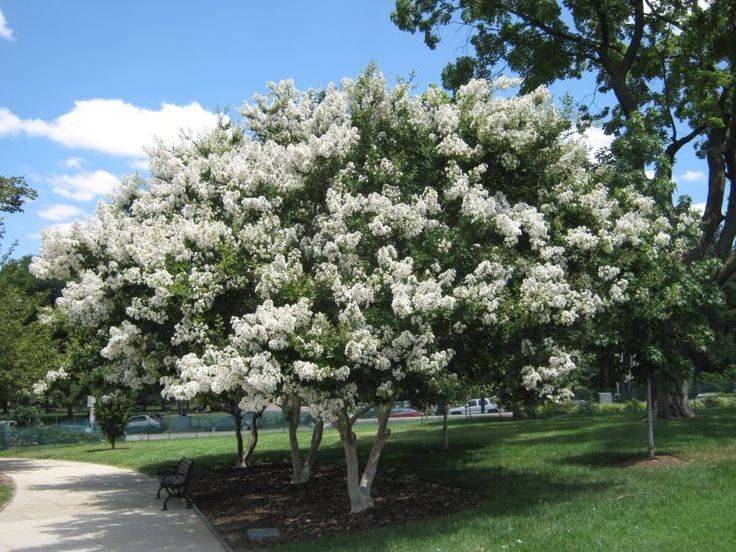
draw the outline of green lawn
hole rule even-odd
[[[648,551],[736,550],[736,529],[733,522],[736,504],[736,410],[700,410],[695,420],[657,421],[658,450],[684,460],[680,465],[622,468],[620,464],[643,453],[646,429],[638,414],[625,413],[594,417],[573,417],[515,422],[452,420],[450,453],[439,450],[439,424],[396,423],[385,450],[379,475],[405,480],[430,479],[465,488],[484,497],[482,506],[464,512],[460,503],[443,519],[374,531],[368,539],[365,534],[277,548],[298,551],[426,551],[437,552],[509,550],[625,550]],[[114,464],[151,472],[185,454],[196,459],[198,465],[232,464],[234,437],[215,437],[193,440],[187,439],[125,443],[116,451],[88,445],[35,448],[4,453],[39,458],[59,458]],[[276,431],[262,433],[257,456],[286,459],[287,435]],[[329,431],[320,455],[323,461],[340,461],[342,454],[335,431]],[[370,447],[370,430],[360,428],[362,449]]]
[[[4,481],[0,480],[0,511],[4,507],[6,503],[8,503],[11,498],[13,494],[13,491],[11,483]]]

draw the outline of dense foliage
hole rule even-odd
[[[483,376],[508,394],[556,400],[569,395],[565,384],[575,367],[571,344],[579,323],[629,299],[629,288],[643,259],[676,259],[684,253],[698,227],[690,209],[664,210],[630,185],[612,186],[612,172],[591,168],[585,148],[568,133],[569,125],[542,88],[510,100],[495,95],[514,82],[474,80],[459,89],[454,99],[435,87],[416,97],[407,83],[389,90],[383,77],[372,67],[357,79],[318,91],[299,92],[290,81],[270,85],[271,93],[242,108],[242,125],[223,119],[216,131],[175,149],[162,144],[151,153],[151,180],[129,179],[110,204],[99,204],[96,217],[63,233],[48,233],[32,268],[36,275],[70,280],[57,304],[71,321],[104,333],[108,381],[135,389],[160,378],[168,394],[181,398],[238,391],[243,409],[255,410],[270,402],[305,402],[319,419],[338,423],[346,453],[352,511],[370,508],[370,487],[386,434],[385,425],[393,401],[432,389],[431,381],[452,372],[465,379]],[[379,433],[361,481],[352,427],[362,404],[378,404]]]

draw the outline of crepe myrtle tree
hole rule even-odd
[[[244,129],[223,119],[214,131],[173,148],[160,144],[150,152],[151,178],[145,181],[136,176],[127,179],[108,203],[99,203],[95,217],[64,232],[47,232],[41,255],[34,260],[32,271],[40,277],[61,277],[68,282],[57,305],[73,323],[90,328],[105,338],[101,353],[108,363],[107,382],[136,390],[161,380],[166,395],[189,399],[200,393],[215,393],[237,403],[230,412],[236,415],[246,408],[256,413],[269,401],[277,399],[281,376],[259,357],[243,358],[228,365],[229,372],[201,369],[196,378],[182,381],[178,373],[190,373],[196,358],[226,358],[232,318],[254,311],[262,301],[259,289],[262,274],[298,235],[297,213],[291,208],[302,200],[289,197],[302,189],[296,165],[273,161],[285,159],[284,146],[244,137]],[[245,465],[240,424],[236,424],[237,466]]]
[[[542,399],[564,397],[563,379],[575,368],[571,356],[557,340],[567,329],[625,299],[627,267],[616,267],[617,250],[648,245],[653,255],[671,246],[672,221],[652,214],[651,201],[627,186],[613,193],[590,167],[585,148],[575,140],[544,88],[517,98],[497,98],[495,91],[513,82],[473,80],[452,98],[435,87],[416,97],[407,82],[391,89],[374,66],[354,81],[302,93],[289,81],[270,85],[270,94],[242,107],[243,124],[223,123],[209,135],[173,150],[160,146],[151,154],[152,179],[145,184],[131,179],[110,205],[100,205],[95,220],[47,240],[42,257],[34,265],[37,273],[73,278],[60,305],[110,333],[103,354],[115,364],[110,378],[129,386],[140,378],[161,376],[168,393],[184,399],[201,393],[238,391],[247,410],[274,400],[293,413],[307,404],[318,419],[337,424],[344,450],[351,512],[358,513],[372,507],[371,489],[387,437],[391,405],[445,372],[462,373],[458,363],[493,369],[472,354],[479,335],[494,340],[524,363],[516,379]],[[376,404],[378,430],[364,467],[360,469],[354,425],[359,415]],[[524,335],[540,336],[540,342],[510,350]],[[292,447],[296,481],[300,466]],[[320,442],[317,427],[311,444]]]
[[[520,368],[512,377],[527,392],[545,400],[565,397],[564,381],[575,368],[572,355],[563,347],[574,324],[626,299],[626,273],[636,266],[619,266],[620,250],[646,247],[647,255],[683,248],[671,234],[674,224],[696,224],[695,218],[671,219],[652,210],[654,202],[627,185],[613,191],[588,163],[586,149],[568,133],[568,122],[555,110],[545,89],[513,99],[495,98],[494,90],[513,83],[503,79],[493,83],[477,80],[460,89],[454,99],[434,87],[416,97],[405,82],[390,90],[381,75],[372,67],[357,79],[319,92],[298,92],[290,82],[272,87],[272,95],[253,110],[263,118],[253,133],[302,152],[323,132],[340,137],[338,157],[327,152],[300,173],[312,193],[312,215],[295,247],[271,265],[264,311],[272,311],[267,319],[252,315],[236,322],[234,348],[278,360],[283,377],[290,366],[288,387],[324,419],[337,423],[346,457],[351,512],[360,512],[372,506],[371,488],[388,432],[387,424],[392,403],[448,369],[459,374],[464,363],[495,370],[476,354],[479,335],[490,341],[493,353],[502,353]],[[353,423],[371,405],[377,405],[378,431],[362,472],[359,466]],[[331,113],[329,131],[325,129],[325,112]]]

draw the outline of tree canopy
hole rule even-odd
[[[370,68],[358,78],[319,90],[299,91],[291,81],[269,84],[270,94],[243,106],[240,124],[223,119],[215,131],[174,148],[162,144],[152,152],[150,180],[129,179],[110,204],[100,204],[95,217],[64,232],[48,233],[33,269],[35,275],[69,280],[57,304],[72,320],[104,335],[108,380],[133,389],[160,378],[168,394],[181,398],[238,391],[243,409],[256,410],[268,402],[307,404],[317,418],[337,423],[345,450],[351,508],[356,513],[372,506],[370,491],[386,436],[392,402],[428,390],[449,372],[471,380],[481,374],[542,400],[567,397],[566,382],[575,367],[573,335],[579,323],[630,299],[628,289],[642,258],[677,259],[688,249],[697,222],[689,208],[663,209],[628,184],[612,186],[612,172],[589,165],[586,148],[569,134],[569,121],[556,110],[544,88],[512,99],[496,95],[514,82],[473,80],[451,97],[435,86],[416,97],[407,82],[391,89],[376,68]],[[361,412],[377,404],[379,430],[364,471],[360,474],[353,425]]]
[[[473,51],[445,67],[442,81],[452,90],[476,76],[487,77],[506,68],[524,77],[524,90],[591,72],[596,78],[596,91],[612,91],[616,99],[614,106],[589,115],[603,122],[607,132],[628,140],[629,145],[620,147],[618,153],[643,170],[647,164],[657,164],[659,183],[649,191],[660,201],[671,200],[671,170],[680,149],[697,138],[697,152],[709,162],[708,195],[702,227],[701,243],[690,256],[714,255],[727,262],[718,279],[723,284],[736,268],[736,258],[732,253],[736,231],[736,199],[734,181],[736,174],[736,74],[734,70],[736,9],[733,2],[721,0],[705,3],[694,0],[671,0],[653,3],[646,0],[560,3],[556,0],[529,3],[515,0],[474,1],[397,0],[392,19],[403,30],[423,33],[426,44],[433,49],[439,41],[442,28],[452,24],[466,28]],[[728,198],[724,197],[729,182],[731,191]],[[727,198],[726,215],[721,213]]]

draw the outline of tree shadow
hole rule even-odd
[[[637,451],[604,450],[565,457],[557,460],[558,464],[575,465],[597,468],[625,468],[636,464],[649,458],[647,452]],[[664,449],[657,451],[657,457],[676,457],[673,451]]]

